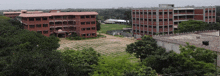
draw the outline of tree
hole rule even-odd
[[[208,29],[206,29],[208,24],[206,22],[193,20],[187,20],[189,21],[184,21],[179,24],[178,26],[179,32],[190,32],[195,31],[206,30]]]
[[[202,48],[198,48],[192,45],[189,45],[187,42],[187,46],[184,47],[180,46],[180,54],[178,54],[172,51],[168,52],[163,53],[165,54],[159,55],[153,55],[148,57],[143,61],[143,65],[151,67],[156,70],[156,72],[163,74],[169,74],[173,73],[175,75],[196,75],[201,76],[205,74],[215,73],[216,71],[214,63],[214,59],[216,59],[217,55],[213,51],[204,49]]]
[[[129,54],[133,54],[134,53],[136,57],[141,59],[141,61],[150,55],[152,55],[154,52],[155,50],[156,52],[157,46],[156,40],[155,40],[151,37],[148,35],[147,37],[146,35],[142,37],[142,40],[140,40],[134,43],[132,43],[128,45],[127,44],[126,52],[131,53]]]
[[[98,61],[98,65],[94,65],[95,71],[90,75],[95,76],[118,76],[125,75],[123,76],[135,75],[148,76],[146,75],[151,76],[155,76],[156,74],[156,72],[149,67],[144,66],[139,63],[132,63],[129,59],[131,56],[128,54],[124,55],[121,55],[113,57],[111,56],[103,56],[101,57],[99,63]]]
[[[0,21],[0,43],[1,41],[0,48],[0,75],[4,75],[11,76],[16,75],[20,76],[33,75],[44,75],[55,76],[66,75],[65,68],[65,63],[60,59],[61,55],[55,51],[59,46],[58,41],[59,43],[59,39],[55,36],[47,37],[43,35],[33,31],[29,31],[24,29],[22,29],[21,25],[18,21],[3,19],[5,18],[1,18]]]
[[[67,49],[62,53],[64,61],[68,64],[67,67],[67,69],[68,75],[75,76],[88,76],[88,74],[94,71],[94,68],[90,65],[97,65],[99,60],[100,54],[93,50],[95,49],[92,48],[84,48],[83,50],[79,50],[75,51],[76,50],[71,50]]]
[[[97,21],[99,20],[96,20],[96,24],[97,30],[98,32],[101,28],[101,24]]]
[[[126,20],[126,24],[127,22],[128,24],[130,27],[132,24],[131,15],[131,11],[125,11],[124,14],[125,15],[124,19]],[[127,21],[130,21],[128,22]]]

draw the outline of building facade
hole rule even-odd
[[[180,7],[174,7],[174,5],[170,4],[159,4],[160,7],[150,8],[138,8],[132,9],[132,23],[133,35],[141,35],[141,36],[145,35],[149,35],[151,36],[157,34],[163,34],[161,33],[168,34],[172,34],[175,32],[173,31],[178,29],[178,25],[181,21],[194,20],[203,21],[209,23],[216,23],[216,12],[215,6],[205,7],[196,7],[192,6]]]
[[[10,18],[15,18],[19,16],[22,12],[22,11],[30,14],[33,13],[31,14],[36,13],[43,13],[43,11],[30,11],[22,10],[18,12],[14,11],[15,12],[3,12],[3,15]]]
[[[55,10],[53,10],[48,13],[27,13],[27,11],[21,11],[20,15],[18,16],[21,18],[21,22],[25,29],[32,31],[37,31],[35,32],[40,33],[46,36],[54,35],[58,37],[66,37],[72,34],[72,33],[76,33],[79,36],[87,38],[91,37],[95,37],[97,36],[96,34],[97,30],[96,25],[96,15],[98,15],[98,13],[96,12],[63,12]]]

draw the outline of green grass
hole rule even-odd
[[[124,28],[131,28],[131,26],[119,24],[101,24],[101,30],[97,31],[101,33],[106,33],[106,31],[115,30],[122,30]]]

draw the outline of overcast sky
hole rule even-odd
[[[220,0],[4,0],[0,0],[0,10],[17,9],[57,9],[74,8],[109,8],[128,7],[132,7],[136,8],[141,7],[158,7],[160,3],[161,4],[176,4],[173,6],[185,6],[189,5],[200,6],[211,6],[220,5]]]

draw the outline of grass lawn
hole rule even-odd
[[[101,33],[106,33],[106,31],[113,30],[122,30],[124,28],[131,28],[131,25],[130,27],[126,25],[118,24],[101,24],[101,30],[97,31]]]

